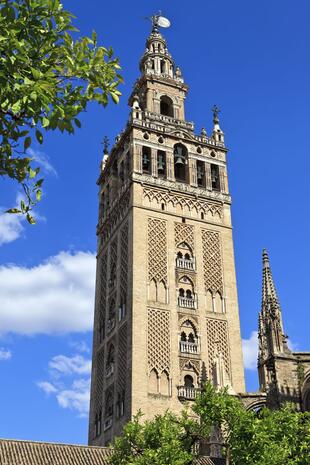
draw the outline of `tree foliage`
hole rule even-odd
[[[114,58],[112,49],[98,46],[95,32],[89,37],[84,37],[74,40],[71,34],[78,30],[72,24],[73,15],[64,9],[60,0],[0,0],[0,134],[1,138],[0,153],[0,177],[13,179],[23,186],[27,202],[22,202],[20,208],[9,210],[14,213],[19,212],[26,213],[29,222],[34,221],[30,213],[32,207],[41,197],[42,179],[37,180],[39,169],[32,166],[33,160],[26,154],[34,139],[42,145],[45,130],[58,130],[72,134],[76,128],[81,126],[78,116],[85,109],[89,101],[96,101],[101,105],[106,106],[110,97],[117,104],[120,94],[118,86],[122,79],[118,73],[120,68],[118,60]]]
[[[111,465],[149,465],[153,464],[186,465],[194,464],[196,457],[194,453],[195,447],[199,442],[207,442],[213,430],[221,431],[223,457],[229,457],[231,465],[310,465],[310,414],[297,412],[293,405],[287,404],[278,410],[270,410],[265,408],[258,412],[246,410],[239,399],[228,394],[226,390],[216,392],[212,385],[208,383],[193,404],[191,417],[187,412],[183,412],[179,417],[168,412],[145,423],[141,422],[141,413],[125,426],[123,436],[115,440],[114,449],[111,459]]]

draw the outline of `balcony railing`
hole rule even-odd
[[[182,297],[178,297],[178,305],[181,307],[193,309],[196,309],[196,299],[192,298]]]
[[[114,363],[112,363],[106,367],[106,378],[109,378],[114,372]]]
[[[199,388],[182,386],[178,386],[178,396],[180,399],[189,400],[194,400],[197,396],[199,394],[200,390]]]
[[[180,341],[180,352],[185,353],[194,354],[198,354],[199,350],[198,345],[199,344],[185,341]]]
[[[190,270],[195,270],[195,261],[194,259],[190,259],[178,258],[176,260],[176,266],[179,268]]]

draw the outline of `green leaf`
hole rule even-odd
[[[80,119],[74,118],[75,125],[79,128],[81,128],[81,122],[78,120]]]
[[[42,195],[42,191],[41,190],[37,190],[36,193],[36,200],[39,201],[41,200]]]
[[[11,208],[13,209],[6,210],[5,213],[9,213],[13,214],[22,213],[22,211],[20,209],[16,208]]]
[[[41,132],[37,129],[36,132],[36,137],[39,143],[42,144],[43,142],[43,136]]]
[[[29,178],[32,179],[37,175],[37,174],[36,170],[34,170],[31,168],[29,168]]]
[[[27,213],[26,217],[28,222],[32,225],[36,223],[36,222],[33,216],[28,213]]]
[[[44,128],[48,127],[50,122],[48,118],[44,117],[42,119],[42,127]]]
[[[30,136],[29,136],[25,138],[24,143],[24,151],[26,151],[30,146],[32,141]]]
[[[119,102],[119,97],[116,93],[112,92],[110,94],[112,99],[114,103],[118,104]]]

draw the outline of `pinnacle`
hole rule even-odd
[[[268,300],[272,299],[275,303],[279,306],[278,298],[277,295],[274,282],[273,279],[270,265],[268,253],[266,249],[263,249],[263,297],[262,295],[263,305]]]

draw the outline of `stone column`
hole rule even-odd
[[[133,168],[135,172],[142,173],[142,146],[137,144],[136,143],[133,147]]]
[[[205,169],[206,185],[206,189],[208,190],[212,190],[211,173],[211,167],[209,163],[205,162]]]
[[[152,148],[151,151],[151,162],[152,172],[152,176],[157,177],[158,177],[157,164],[157,150]]]
[[[167,176],[167,180],[175,181],[174,172],[174,159],[173,152],[171,151],[166,151],[166,164]]]

